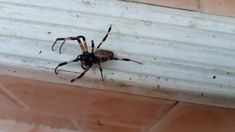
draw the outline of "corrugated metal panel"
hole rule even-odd
[[[235,107],[235,44],[235,19],[227,17],[209,15],[193,12],[183,11],[120,1],[101,0],[97,1],[93,0],[62,0],[58,1],[50,0],[41,0],[36,2],[32,0],[0,0],[0,63],[1,67],[0,72],[4,74],[69,84],[71,79],[77,76],[83,70],[76,64],[65,66],[58,76],[55,75],[53,70],[57,64],[64,61],[73,59],[81,52],[76,42],[68,41],[63,49],[63,53],[59,54],[51,51],[51,46],[56,37],[61,37],[83,35],[87,37],[89,43],[92,38],[98,44],[106,32],[110,24],[114,25],[112,31],[108,39],[102,46],[102,48],[114,51],[117,56],[131,58],[143,62],[143,66],[130,62],[112,61],[102,64],[106,81],[102,83],[100,80],[100,74],[98,68],[91,69],[86,75],[86,77],[72,84],[73,85],[92,87],[148,96],[218,105],[229,107]]]

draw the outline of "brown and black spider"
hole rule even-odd
[[[62,38],[57,38],[53,44],[52,47],[52,51],[54,51],[54,47],[58,40],[59,41],[63,41],[59,49],[59,53],[61,53],[62,46],[63,46],[67,39],[68,40],[77,40],[83,53],[79,55],[74,59],[70,61],[63,62],[59,64],[58,65],[55,69],[55,74],[58,74],[57,71],[58,68],[69,63],[77,62],[79,61],[81,62],[81,66],[84,70],[79,76],[71,80],[71,82],[73,82],[78,79],[79,79],[84,76],[85,73],[90,69],[93,64],[98,64],[101,75],[102,80],[103,82],[103,75],[101,65],[101,63],[110,60],[115,60],[130,61],[135,62],[139,64],[143,64],[142,63],[137,61],[126,58],[120,58],[114,57],[114,53],[111,51],[107,50],[99,49],[102,44],[107,38],[111,30],[112,26],[111,24],[108,30],[108,31],[100,43],[97,47],[97,48],[94,52],[94,47],[95,45],[93,40],[91,40],[91,48],[92,46],[91,52],[88,52],[88,47],[86,42],[86,38],[83,36],[70,37]]]

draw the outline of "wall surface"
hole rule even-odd
[[[200,105],[174,101],[165,100],[134,95],[111,92],[101,90],[89,89],[82,87],[64,85],[46,82],[0,75],[0,82],[0,131],[7,132],[36,132],[190,132],[234,132],[235,128],[235,110],[222,108],[211,106]]]
[[[149,4],[158,5],[175,8],[190,10],[195,11],[206,13],[229,16],[235,17],[235,1],[233,0],[126,0],[129,1],[145,3]]]
[[[166,113],[173,107],[176,102],[144,97],[133,95],[129,95],[106,91],[89,89],[82,87],[77,87],[45,82],[5,76],[0,76],[0,105],[1,103],[0,112],[0,118],[4,119],[8,119],[30,123],[45,125],[56,128],[63,128],[85,132],[95,131],[96,132],[135,132],[146,131],[150,128]]]

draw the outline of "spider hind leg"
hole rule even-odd
[[[98,50],[99,48],[102,44],[104,42],[105,42],[112,28],[112,26],[111,24],[106,34],[100,43],[97,47]]]
[[[127,61],[131,61],[139,64],[143,64],[141,62],[133,60],[126,58],[118,58],[114,57],[110,60],[118,60]]]

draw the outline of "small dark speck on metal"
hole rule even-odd
[[[92,4],[88,1],[82,3],[84,3],[84,5],[89,6]]]
[[[41,54],[42,52],[42,50],[40,50],[38,54]]]

